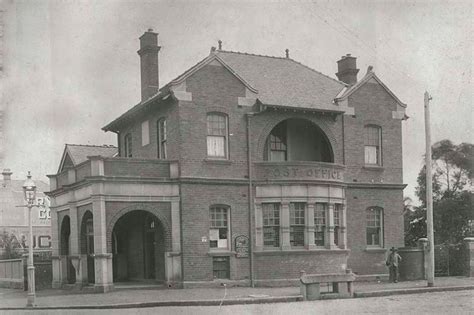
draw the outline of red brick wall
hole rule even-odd
[[[349,106],[355,108],[355,118],[352,116],[344,116],[344,139],[346,174],[346,180],[350,182],[356,181],[361,182],[390,183],[402,183],[402,141],[401,120],[392,118],[392,111],[396,111],[397,107],[396,101],[388,94],[384,88],[377,84],[371,83],[367,83],[357,90],[353,95],[349,97]],[[365,137],[364,126],[368,124],[372,124],[379,125],[382,129],[382,168],[378,169],[374,169],[364,168],[364,141]]]
[[[109,159],[104,161],[104,174],[107,176],[140,177],[144,178],[157,177],[162,177],[166,178],[170,176],[169,162],[161,160],[155,160],[155,161],[131,159],[124,158],[119,160],[115,158],[113,159]]]
[[[181,151],[181,176],[242,178],[247,175],[246,124],[244,113],[250,111],[251,107],[238,107],[238,97],[245,97],[245,86],[223,66],[207,65],[186,80],[186,91],[192,93],[192,102],[180,102]],[[206,140],[207,130],[207,116],[208,112],[220,112],[228,115],[229,142],[229,158],[231,162],[222,164],[211,160],[205,161],[207,157],[207,144]]]
[[[122,130],[120,130],[120,139],[121,143],[120,147],[122,151],[121,154],[123,157],[125,148],[123,144],[124,138],[127,133],[131,133],[132,137],[132,153],[134,158],[152,159],[157,158],[158,147],[157,146],[157,121],[162,118],[167,119],[167,159],[177,160],[179,156],[178,147],[179,149],[179,109],[176,102],[169,100],[171,101],[163,102],[151,108],[146,114],[136,118],[128,126],[124,126]],[[148,145],[142,146],[142,136],[141,125],[145,120],[149,120],[149,125],[150,141]]]
[[[368,250],[366,247],[366,216],[365,212],[368,207],[375,206],[383,208],[384,238],[384,248],[386,249],[392,246],[398,247],[403,246],[403,202],[402,204],[403,195],[402,190],[388,189],[367,189],[352,188],[348,187],[346,190],[347,212],[347,220],[348,224],[347,233],[348,245],[351,250],[348,263],[350,268],[355,272],[361,274],[371,274],[386,273],[387,271],[384,263],[386,254],[384,250]]]
[[[255,277],[257,280],[276,279],[296,279],[300,277],[300,271],[304,271],[309,274],[328,273],[345,273],[348,251],[341,250],[339,251],[311,251],[289,252],[283,252],[261,253],[255,255]]]
[[[210,249],[209,242],[203,243],[201,239],[204,235],[209,240],[209,229],[210,225],[209,214],[209,209],[211,205],[218,204],[224,204],[230,207],[230,226],[232,237],[232,251],[235,251],[234,244],[235,237],[241,235],[249,235],[248,230],[248,204],[247,199],[248,187],[245,185],[215,185],[183,184],[181,188],[182,198],[182,235],[183,245],[182,249],[183,255],[183,277],[184,281],[208,281],[213,279],[212,272],[212,256],[209,255]],[[234,253],[230,257],[231,279],[235,280],[248,279],[249,275],[249,258],[236,258]]]

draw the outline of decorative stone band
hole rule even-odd
[[[264,180],[300,180],[304,181],[311,180],[342,182],[344,181],[344,166],[336,164],[320,162],[256,162],[255,165],[256,175],[257,179]]]

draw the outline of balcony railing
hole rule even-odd
[[[345,167],[342,165],[324,162],[302,161],[289,161],[279,162],[266,161],[262,162],[254,162],[255,170],[255,177],[257,180],[276,181],[319,181],[344,182],[344,171]]]
[[[92,157],[88,157],[88,160],[72,168],[67,169],[55,175],[49,175],[51,182],[51,190],[55,190],[65,186],[74,184],[82,181],[88,178],[100,176],[108,178],[132,178],[151,179],[176,178],[178,175],[178,163],[174,161],[150,159],[109,158],[96,156]]]

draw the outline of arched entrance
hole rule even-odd
[[[87,257],[87,283],[95,283],[95,277],[94,254],[94,241],[93,220],[93,216],[90,211],[86,211],[82,219],[81,226],[81,254]]]
[[[164,231],[162,225],[157,217],[146,211],[140,210],[136,210],[127,213],[120,218],[114,226],[112,233],[113,273],[114,282],[129,281],[143,281],[147,280],[160,281],[165,281],[165,263],[164,259],[165,245]]]
[[[75,274],[75,270],[72,264],[70,257],[70,218],[67,214],[63,219],[61,225],[60,249],[60,253],[66,260],[65,267],[66,265],[66,279],[67,283],[71,284],[75,283],[76,279]]]
[[[264,155],[264,160],[280,162],[283,161],[314,161],[334,163],[333,151],[326,135],[320,128],[311,122],[305,119],[295,118],[291,118],[281,122],[272,129],[266,140]]]

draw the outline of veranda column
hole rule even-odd
[[[107,292],[113,290],[112,254],[107,252],[106,229],[106,210],[104,197],[100,195],[92,196],[93,210],[94,253],[95,281],[95,287],[98,292]]]
[[[347,249],[347,219],[346,215],[347,209],[345,204],[341,204],[340,211],[340,225],[339,230],[340,228],[340,234],[339,247],[342,249]]]
[[[165,260],[166,264],[165,268],[166,278],[167,284],[173,286],[182,280],[181,271],[181,241],[180,208],[179,200],[171,200],[171,246],[172,244],[171,252],[165,252]]]
[[[81,260],[79,243],[80,237],[80,231],[78,219],[77,208],[75,202],[70,202],[69,205],[70,227],[70,254],[71,262],[75,270],[76,282],[76,287],[82,287],[83,281],[83,275],[84,271],[81,265]]]
[[[282,250],[287,250],[291,249],[290,240],[290,217],[289,202],[285,201],[281,203],[281,228],[282,244],[281,246]]]
[[[255,247],[255,251],[259,251],[263,250],[263,244],[264,246],[263,239],[263,220],[262,205],[261,203],[257,203],[254,207],[255,207],[255,243],[256,241]]]
[[[59,254],[59,246],[60,226],[58,222],[58,218],[57,209],[52,206],[50,207],[51,225],[51,234],[52,238],[51,242],[52,252],[52,269],[53,275],[52,284],[52,288],[61,288],[63,282],[62,271],[61,258]]]
[[[315,231],[314,218],[314,214],[315,202],[313,202],[309,201],[307,205],[307,210],[305,216],[305,231],[306,235],[305,240],[305,248],[310,249],[314,249],[316,248],[315,241]]]
[[[329,203],[328,206],[328,242],[327,247],[330,249],[334,249],[338,247],[335,245],[334,234],[335,227],[334,224],[334,210],[335,204],[333,203]]]

